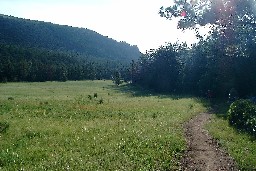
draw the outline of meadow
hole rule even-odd
[[[179,161],[186,147],[182,124],[199,113],[206,111],[206,108],[200,100],[192,97],[183,97],[155,94],[145,91],[138,87],[132,87],[126,84],[119,86],[114,85],[111,81],[105,81],[79,81],[57,82],[27,83],[10,83],[0,84],[0,170],[175,170],[179,169]]]

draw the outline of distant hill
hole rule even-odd
[[[111,79],[113,74],[119,72],[122,76],[123,79],[129,80],[130,76],[129,65],[131,61],[139,58],[140,54],[138,47],[124,42],[119,42],[99,34],[92,30],[81,28],[77,28],[38,21],[27,20],[4,15],[0,15],[0,82],[19,81],[57,81],[95,79]]]
[[[64,52],[77,53],[82,54],[88,57],[95,58],[100,58],[112,60],[116,60],[124,62],[130,61],[138,58],[140,54],[139,50],[137,46],[133,46],[125,42],[117,42],[117,41],[102,35],[94,31],[87,29],[83,28],[79,28],[68,26],[59,25],[46,22],[23,19],[4,15],[0,15],[0,44],[7,44],[16,45],[24,47],[35,48],[41,48],[55,51]]]

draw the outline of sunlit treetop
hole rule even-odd
[[[165,17],[168,19],[179,18],[178,28],[183,29],[191,28],[195,28],[196,25],[205,26],[206,24],[210,24],[215,25],[222,28],[227,28],[232,27],[238,24],[243,25],[251,25],[256,26],[256,0],[174,0],[174,5],[167,7],[161,7],[159,13],[161,17]]]

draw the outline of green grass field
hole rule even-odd
[[[237,163],[237,164],[241,170],[256,170],[256,138],[246,134],[247,133],[237,131],[235,128],[229,126],[227,119],[225,119],[227,109],[217,112],[217,113],[211,123],[209,123],[206,127],[209,131],[212,136],[219,141],[220,145],[234,158]]]
[[[206,110],[201,100],[194,98],[185,98],[155,94],[145,91],[138,87],[132,87],[128,85],[115,86],[111,81],[76,81],[71,82],[18,83],[0,84],[0,170],[175,170],[179,168],[179,160],[186,147],[183,131],[182,124],[197,114]],[[230,127],[224,117],[216,117],[224,115],[223,111],[218,113],[206,128],[235,159],[242,170],[251,170],[256,168],[256,146],[255,139]]]
[[[182,98],[160,95],[153,95],[138,88],[133,88],[128,85],[116,86],[110,81],[82,81],[74,82],[15,83],[0,84],[0,160],[0,170],[174,170],[179,168],[179,160],[186,147],[185,140],[183,134],[182,124],[195,115],[206,110],[206,109],[198,99],[192,98]],[[93,98],[95,93],[97,93],[97,98]],[[89,94],[93,99],[88,98]]]

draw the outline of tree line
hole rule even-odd
[[[141,56],[138,62],[133,62],[131,66],[131,70],[133,82],[142,86],[161,92],[193,94],[202,96],[209,95],[215,97],[227,97],[231,89],[236,91],[240,97],[254,96],[256,93],[256,35],[256,23],[254,9],[256,3],[250,0],[239,1],[230,0],[225,2],[209,0],[203,1],[194,1],[176,0],[173,6],[160,8],[160,15],[169,19],[178,18],[179,21],[178,28],[183,29],[190,29],[194,30],[199,40],[197,44],[192,45],[191,47],[186,44],[168,44],[157,49],[152,50]],[[207,26],[211,29],[207,38],[203,37],[198,30],[198,26]]]
[[[126,69],[126,65],[120,63],[116,61],[95,59],[95,58],[92,59],[88,57],[79,55],[74,53],[68,53],[45,50],[46,49],[30,48],[26,48],[18,46],[12,45],[0,44],[0,82],[26,81],[31,82],[54,81],[81,80],[109,79],[111,79],[111,75],[113,75],[116,71],[121,72],[125,76]]]
[[[148,52],[146,54],[142,55],[138,62],[133,62],[131,66],[132,82],[159,92],[190,94],[205,96],[209,90],[212,94],[214,97],[228,97],[229,92],[232,88],[236,89],[241,97],[244,97],[252,95],[256,93],[256,54],[254,50],[256,48],[256,44],[248,44],[246,48],[240,49],[243,47],[232,46],[228,46],[225,48],[220,47],[219,38],[215,38],[212,36],[206,40],[202,40],[197,44],[192,47],[189,47],[185,44],[169,44]]]

